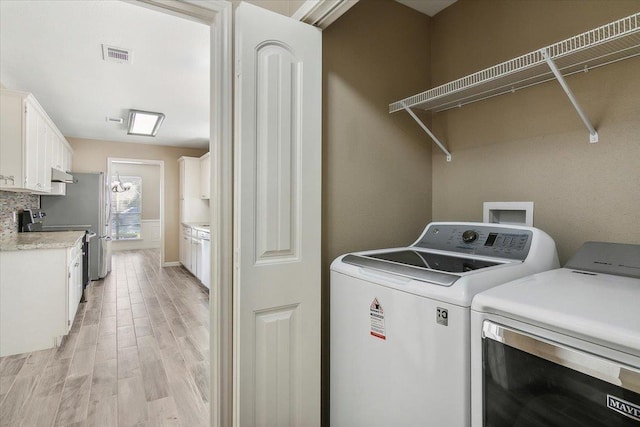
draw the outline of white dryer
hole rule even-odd
[[[563,268],[526,277],[489,290],[475,296],[472,306],[472,427],[640,427],[640,245],[629,245],[591,242],[585,244]]]
[[[464,427],[470,425],[470,307],[473,296],[479,292],[514,279],[559,266],[554,242],[547,234],[535,228],[494,224],[441,222],[429,224],[416,242],[409,247],[370,251],[344,255],[336,259],[331,265],[330,352],[330,423],[332,427],[419,426]]]

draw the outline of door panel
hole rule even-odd
[[[300,402],[295,402],[297,396],[293,394],[292,385],[296,383],[301,379],[295,377],[298,373],[298,368],[294,365],[299,359],[299,347],[301,339],[299,335],[299,314],[300,308],[298,304],[290,306],[263,311],[255,314],[256,345],[255,352],[256,375],[255,394],[255,416],[257,425],[280,426],[292,425],[295,419],[295,412]]]
[[[300,210],[297,180],[298,176],[298,160],[296,154],[300,152],[300,134],[295,130],[300,128],[300,118],[296,109],[297,99],[300,95],[300,86],[299,75],[301,62],[289,48],[273,42],[268,42],[256,48],[257,101],[257,129],[256,142],[257,200],[256,262],[277,262],[295,259],[297,254],[296,237],[299,237],[299,224],[297,214]]]
[[[321,33],[316,28],[244,3],[236,11],[236,47],[235,200],[234,339],[235,423],[241,426],[314,426],[320,424],[320,336],[321,88]]]

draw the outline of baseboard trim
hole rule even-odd
[[[163,263],[163,267],[170,267],[181,266],[181,263],[178,261],[175,261],[171,262],[165,262]]]

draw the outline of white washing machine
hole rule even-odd
[[[495,224],[442,222],[429,224],[416,242],[409,247],[362,252],[344,255],[336,259],[331,265],[330,352],[330,422],[332,427],[417,426],[465,427],[470,424],[470,307],[474,294],[511,280],[559,266],[554,241],[545,233],[535,228]]]
[[[472,307],[472,426],[477,427],[636,427],[640,426],[640,245],[629,245],[591,242],[585,244],[563,268],[523,278],[489,290],[474,297]]]

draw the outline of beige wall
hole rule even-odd
[[[188,156],[199,157],[207,150],[140,144],[134,144],[73,138],[67,138],[73,149],[73,171],[80,172],[107,171],[107,157],[136,159],[159,160],[164,161],[164,181],[165,185],[164,196],[164,205],[165,222],[163,232],[164,236],[165,262],[179,262],[179,169],[177,160],[181,156]]]
[[[535,201],[535,226],[546,231],[556,240],[562,264],[587,240],[640,243],[640,78],[640,59],[634,58],[567,78],[568,83],[599,133],[600,142],[589,145],[589,134],[556,81],[433,115],[434,132],[445,141],[454,156],[449,164],[437,150],[433,157],[433,220],[482,220],[482,201]],[[432,20],[431,63],[433,86],[438,85],[637,12],[639,1],[490,1],[460,0]]]
[[[327,373],[328,347],[329,265],[335,257],[345,252],[410,244],[430,219],[431,205],[431,148],[418,127],[407,115],[388,113],[388,103],[426,87],[429,81],[429,46],[426,42],[429,30],[429,18],[392,1],[359,2],[323,33],[323,324],[323,403],[324,425],[328,425],[327,412],[328,392]]]
[[[160,220],[160,166],[152,164],[138,164],[114,163],[112,166],[112,177],[118,173],[122,181],[126,182],[125,176],[138,176],[142,178],[142,205],[141,220]]]
[[[429,18],[392,1],[359,2],[339,20],[323,32],[323,117],[323,184],[324,192],[323,209],[326,263],[344,252],[411,243],[430,219],[431,201],[431,148],[413,121],[404,114],[388,114],[388,103],[428,85],[429,48],[422,40],[428,39]]]

